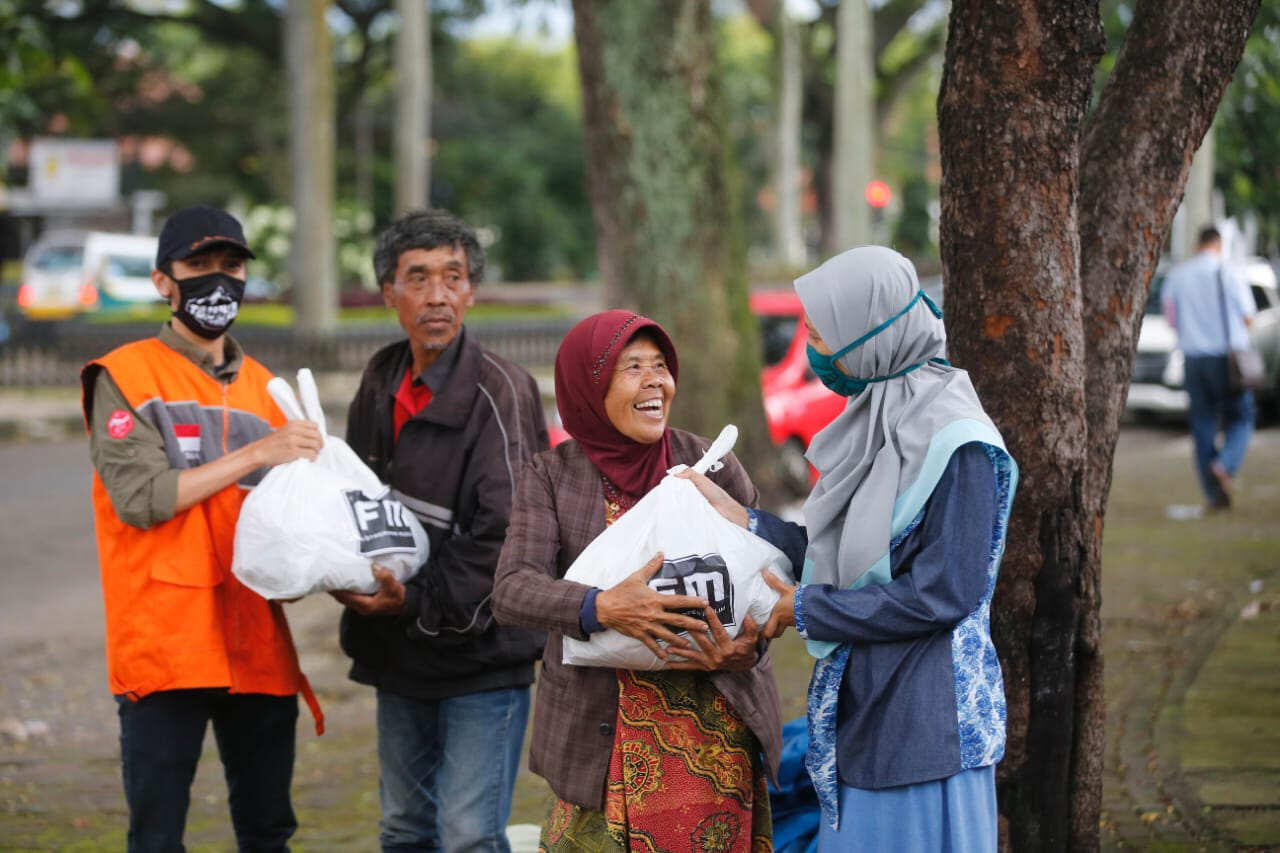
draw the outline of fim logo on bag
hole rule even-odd
[[[360,537],[360,554],[366,556],[374,556],[390,552],[415,550],[415,540],[407,519],[408,511],[400,502],[390,497],[370,498],[357,488],[343,491]]]
[[[733,597],[734,593],[726,563],[719,554],[685,556],[674,560],[664,560],[660,571],[647,584],[659,594],[685,595],[705,598],[714,610],[722,625],[727,627],[734,624]],[[706,619],[702,611],[692,610],[678,611],[695,618]]]

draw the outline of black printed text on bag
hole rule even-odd
[[[371,498],[358,489],[350,489],[343,492],[360,536],[360,554],[367,556],[374,556],[391,552],[413,551],[415,542],[412,530],[407,519],[407,510],[400,502],[391,497]]]

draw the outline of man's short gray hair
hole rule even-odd
[[[379,286],[391,283],[394,279],[400,255],[407,251],[418,249],[429,250],[442,247],[459,247],[466,253],[468,277],[473,286],[482,281],[485,265],[484,252],[473,229],[448,211],[441,209],[426,209],[407,212],[378,236],[373,258],[375,275]]]

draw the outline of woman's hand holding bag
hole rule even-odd
[[[784,553],[722,516],[689,480],[669,475],[584,549],[565,574],[566,579],[603,589],[596,598],[597,619],[609,629],[584,641],[564,637],[562,662],[567,665],[596,666],[639,670],[743,668],[749,656],[754,664],[755,633],[771,612],[778,595],[761,576],[761,568],[780,577],[787,577],[792,569]],[[729,425],[692,469],[703,474],[731,450],[738,431]],[[716,622],[702,618],[708,608],[715,612]],[[736,643],[734,639],[745,630],[753,637]],[[620,602],[628,602],[627,610],[610,610]],[[629,568],[647,561],[639,572]]]
[[[626,636],[640,640],[654,655],[668,661],[668,653],[659,643],[663,643],[678,651],[691,649],[688,641],[672,631],[698,631],[704,627],[698,619],[679,612],[706,607],[705,599],[688,596],[659,594],[649,587],[648,583],[663,565],[663,554],[657,553],[643,566],[614,587],[600,592],[596,599],[596,617],[601,624]]]

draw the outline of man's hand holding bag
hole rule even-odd
[[[267,599],[294,599],[314,592],[344,590],[367,594],[378,591],[380,582],[373,574],[374,563],[391,572],[399,583],[411,578],[427,560],[429,540],[420,523],[341,439],[325,434],[323,447],[315,460],[300,459],[274,467],[244,501],[237,526],[232,571],[241,582]],[[277,376],[268,385],[269,392],[290,420],[311,419],[325,432],[325,419],[311,371],[304,369],[297,373],[302,406],[286,381]]]

